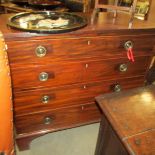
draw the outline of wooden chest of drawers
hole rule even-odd
[[[8,51],[11,68],[12,78],[14,93],[14,101],[15,123],[17,134],[17,142],[21,150],[22,149],[26,149],[29,141],[36,137],[49,132],[60,130],[85,124],[97,122],[100,120],[100,112],[95,103],[94,97],[100,94],[110,92],[137,87],[144,85],[144,79],[146,71],[150,64],[154,40],[150,38],[150,44],[144,44],[145,40],[140,37],[129,35],[130,36],[98,37],[83,38],[78,39],[74,38],[64,39],[56,39],[58,40],[50,39],[45,41],[40,39],[39,41],[36,40],[27,42],[21,41],[8,42],[8,47],[10,47]],[[124,46],[125,42],[129,40],[133,41],[134,47],[134,53],[135,61],[134,63],[128,60]],[[139,41],[143,43],[139,45]],[[124,71],[122,68],[124,65]]]
[[[150,33],[150,31],[130,31],[125,27],[126,31],[117,31],[114,33],[108,32],[104,35],[102,30],[92,29],[88,26],[82,30],[66,34],[56,35],[36,35],[16,31],[4,30],[8,47],[8,53],[11,70],[13,91],[14,111],[14,116],[16,132],[16,139],[20,150],[28,149],[31,140],[47,133],[64,129],[97,122],[100,120],[101,113],[95,102],[94,97],[100,94],[128,89],[138,87],[144,85],[145,77],[147,71],[150,65],[154,51],[155,37],[155,33]],[[124,46],[127,41],[131,41],[133,44],[133,51],[135,62],[128,61],[127,52]],[[11,37],[16,35],[16,39]]]

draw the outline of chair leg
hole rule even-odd
[[[95,20],[95,19],[99,12],[99,8],[94,8],[91,18],[91,24],[93,24]]]

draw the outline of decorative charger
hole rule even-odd
[[[8,22],[8,25],[12,28],[20,30],[29,32],[42,33],[59,33],[68,32],[82,28],[86,26],[87,24],[87,20],[83,17],[80,16],[72,13],[62,12],[43,11],[41,12],[22,13],[20,13],[15,15],[10,18]]]

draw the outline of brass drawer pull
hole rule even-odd
[[[124,47],[126,50],[131,49],[132,49],[134,45],[132,41],[127,41],[124,43]]]
[[[47,81],[49,77],[48,73],[44,72],[41,72],[39,75],[39,80],[42,81]]]
[[[54,120],[50,117],[45,117],[44,120],[44,124],[46,124],[47,125],[52,123],[53,121]]]
[[[47,49],[43,46],[38,46],[35,51],[35,52],[38,57],[44,57],[46,55],[47,51]]]
[[[122,88],[121,89],[121,85],[118,84],[114,85],[114,89],[113,87],[114,92],[120,92]]]
[[[50,96],[46,95],[45,95],[41,98],[41,102],[44,104],[47,104],[49,102],[50,98]]]
[[[120,64],[119,67],[119,71],[121,72],[125,72],[129,69],[128,68],[127,64]]]

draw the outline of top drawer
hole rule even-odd
[[[22,41],[8,42],[8,49],[9,47],[8,53],[10,61],[11,64],[22,63],[22,64],[31,63],[38,63],[51,62],[60,60],[71,59],[77,59],[97,57],[110,58],[115,57],[122,57],[122,56],[126,57],[126,50],[124,47],[125,42],[129,41],[129,40],[133,42],[133,46],[134,54],[137,55],[150,55],[152,50],[155,43],[155,37],[153,36],[148,36],[142,35],[144,36],[124,36],[104,37],[82,38],[77,39],[73,38],[69,39],[60,39],[40,40]]]

